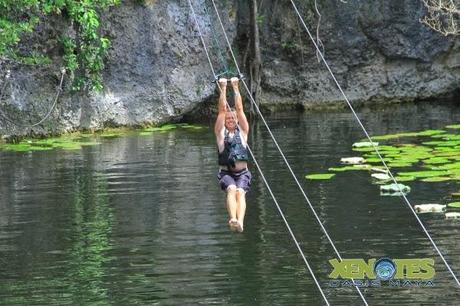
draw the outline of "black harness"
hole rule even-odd
[[[225,129],[224,149],[220,154],[218,151],[218,161],[219,165],[225,166],[233,168],[235,167],[235,161],[248,161],[248,150],[246,146],[244,146],[242,140],[239,128],[236,128],[233,137],[230,137],[227,129]]]

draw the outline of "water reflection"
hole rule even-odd
[[[319,293],[304,265],[259,175],[255,175],[252,191],[248,194],[247,229],[243,235],[232,234],[227,229],[224,196],[218,188],[216,178],[216,151],[212,129],[201,131],[178,130],[150,135],[107,139],[99,146],[87,147],[80,151],[55,151],[24,153],[0,152],[0,294],[1,304],[47,305],[52,304],[192,305],[197,304],[251,305],[322,305]],[[449,275],[413,217],[400,199],[380,197],[376,186],[372,185],[368,175],[360,172],[344,173],[327,182],[307,182],[302,177],[309,172],[320,172],[337,164],[340,157],[352,155],[351,144],[363,137],[351,114],[342,111],[333,113],[277,114],[269,118],[269,123],[283,150],[340,252],[345,258],[372,258],[386,255],[396,258],[427,257],[436,259],[436,288],[368,288],[363,290],[370,305],[452,305],[459,296]],[[329,259],[335,257],[333,250],[318,226],[263,126],[257,123],[252,127],[252,148],[295,234],[332,304],[341,305],[362,304],[353,288],[328,288]],[[360,116],[374,135],[438,127],[460,121],[460,111],[452,105],[423,104],[374,110],[362,109]],[[460,228],[458,222],[433,215],[424,215],[422,219],[456,271],[460,271],[460,247],[456,242]],[[459,184],[414,182],[409,198],[416,204],[444,200]]]

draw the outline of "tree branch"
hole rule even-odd
[[[457,4],[458,0],[421,0],[426,8],[427,9],[427,13],[420,21],[435,31],[440,33],[446,36],[449,35],[460,35],[460,11]]]

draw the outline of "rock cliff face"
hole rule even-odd
[[[347,96],[354,102],[375,101],[408,101],[455,94],[460,88],[460,49],[459,38],[447,39],[424,26],[418,21],[425,12],[419,0],[397,1],[372,1],[318,1],[321,14],[319,36],[324,46],[325,57]],[[343,101],[342,96],[334,84],[323,63],[318,63],[315,49],[303,26],[299,23],[289,1],[282,2],[276,1],[265,1],[261,14],[269,17],[262,27],[265,59],[270,59],[272,64],[264,64],[264,100],[271,100],[280,103],[301,103],[306,106],[329,103],[335,101]],[[296,1],[305,5],[298,5],[311,32],[315,39],[318,17],[311,2]]]
[[[109,126],[138,125],[176,120],[199,109],[201,114],[208,101],[214,101],[214,86],[211,82],[213,77],[187,0],[131,0],[113,8],[104,16],[103,31],[112,42],[104,73],[104,92],[87,95],[75,94],[70,91],[70,80],[66,78],[65,87],[51,116],[45,123],[31,129],[14,125],[0,116],[0,134],[11,134],[58,133],[84,128],[97,129]],[[348,1],[328,0],[317,2],[321,17],[319,37],[324,45],[325,57],[350,100],[354,102],[406,101],[444,96],[458,96],[460,85],[460,38],[446,38],[431,31],[418,22],[423,13],[423,6],[419,0],[395,1]],[[261,104],[270,105],[301,105],[305,107],[330,105],[342,100],[324,65],[318,62],[313,46],[297,17],[289,1],[265,0],[261,2],[259,23],[261,34],[263,69]],[[61,51],[58,46],[58,34],[72,29],[63,19],[52,23],[41,25],[32,41],[39,42],[54,61],[49,67],[37,67],[10,65],[1,61],[0,73],[1,107],[2,113],[21,125],[27,125],[38,121],[49,109],[53,101],[59,79]],[[208,47],[214,68],[218,73],[233,62],[225,51],[226,44],[210,0],[192,0],[203,36]],[[225,27],[242,67],[247,43],[248,14],[247,1],[216,1]],[[306,23],[315,37],[318,17],[314,9],[314,1],[297,1]],[[4,77],[7,69],[12,71],[8,81]]]

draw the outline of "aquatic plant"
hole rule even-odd
[[[446,208],[446,205],[436,204],[420,204],[414,206],[414,210],[418,213],[426,213],[441,212],[445,212]]]
[[[369,167],[357,167],[363,165],[364,164],[362,164],[360,165],[352,165],[340,167],[334,167],[328,168],[328,171],[338,172],[342,172],[352,170],[370,170],[371,165],[365,165]]]
[[[456,201],[458,202],[452,202],[447,204],[448,207],[451,208],[460,208],[460,202]]]
[[[373,148],[373,146],[377,146],[380,144],[377,142],[357,142],[352,145],[352,147],[357,148],[369,147]]]
[[[84,141],[88,139],[86,137],[71,135],[59,137],[50,138],[42,139],[25,139],[20,142],[16,144],[0,144],[0,150],[14,151],[18,152],[43,151],[55,149],[70,150],[78,150],[85,146],[96,145],[100,143],[93,141]]]
[[[395,178],[397,182],[408,182],[417,180],[428,183],[434,183],[450,181],[460,181],[460,134],[448,133],[444,130],[429,130],[414,132],[408,132],[370,137],[374,141],[378,140],[381,143],[374,143],[383,159],[389,168],[393,169]],[[376,164],[382,164],[382,160],[378,155],[371,143],[365,140],[353,144],[352,150],[361,153],[366,162],[364,170],[378,171],[387,172],[384,168]],[[410,187],[402,184],[380,185],[381,195],[401,195],[410,191]],[[370,173],[374,184],[381,184],[390,178],[389,176]],[[358,170],[355,166],[331,167],[327,170],[338,173],[348,171]],[[460,124],[445,126],[451,130],[460,129]],[[402,143],[400,138],[407,138],[408,142]],[[460,192],[451,194],[453,196],[460,196]]]
[[[410,192],[411,188],[409,186],[401,184],[387,184],[389,185],[384,185],[380,186],[380,190],[383,192],[402,192],[406,193]]]
[[[120,128],[116,129],[109,129],[91,134],[71,134],[55,137],[40,139],[25,139],[16,144],[0,143],[0,150],[21,152],[38,151],[42,151],[55,149],[70,150],[78,150],[85,146],[91,146],[100,144],[100,141],[106,139],[106,140],[131,135],[135,135],[146,136],[154,134],[154,132],[165,132],[177,129],[184,129],[190,131],[196,131],[203,130],[205,127],[183,123],[179,124],[168,124],[158,127],[154,127],[138,130]]]
[[[326,180],[330,179],[335,176],[335,174],[327,173],[323,173],[319,174],[315,174],[305,175],[306,179],[315,180]]]
[[[153,127],[145,128],[141,130],[140,135],[145,136],[152,135],[154,131],[155,132],[166,132],[172,130],[179,129],[177,128],[184,129],[194,131],[199,131],[205,129],[205,127],[197,125],[195,125],[184,123],[180,123],[178,124],[166,124],[159,127]]]

